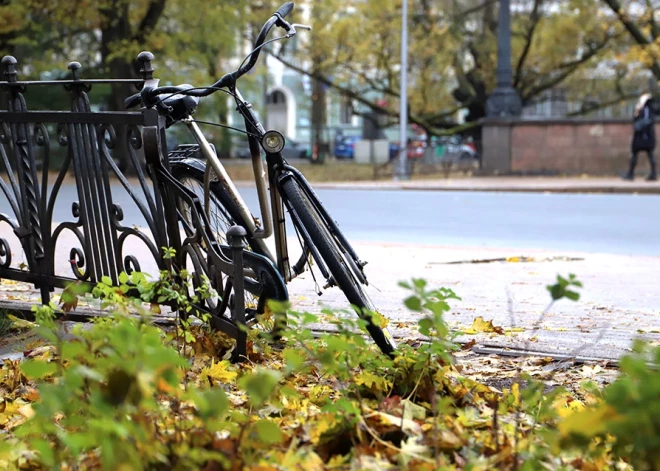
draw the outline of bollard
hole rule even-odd
[[[243,227],[234,224],[227,232],[228,241],[232,249],[233,277],[234,303],[232,313],[232,317],[238,328],[238,332],[236,340],[236,347],[233,353],[232,361],[236,362],[241,361],[247,357],[246,346],[247,335],[245,323],[245,300],[243,270],[243,251],[244,249],[243,240],[247,233]]]

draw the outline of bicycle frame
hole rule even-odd
[[[286,242],[286,230],[282,199],[276,187],[272,184],[269,191],[266,184],[266,175],[258,148],[256,153],[252,151],[252,161],[263,227],[253,215],[206,138],[195,122],[190,118],[184,121],[200,148],[201,154],[213,170],[217,179],[238,207],[241,216],[246,225],[246,229],[253,238],[253,243],[257,245],[260,251],[274,263],[287,282],[295,278],[296,274],[292,273],[288,261],[288,250]],[[208,211],[209,195],[209,186],[205,183],[205,211]],[[274,238],[275,254],[271,251],[268,243]],[[273,231],[273,220],[278,221]]]
[[[347,252],[347,259],[361,283],[368,284],[362,268],[366,263],[361,261],[337,225],[332,219],[307,181],[299,171],[286,163],[280,153],[266,153],[269,188],[267,186],[266,174],[261,157],[261,149],[260,138],[265,134],[265,130],[252,111],[251,106],[234,87],[231,91],[236,100],[238,110],[244,118],[246,127],[261,216],[261,223],[254,217],[217,156],[197,124],[191,117],[183,120],[199,145],[200,151],[214,172],[217,179],[238,207],[240,215],[247,225],[246,229],[261,252],[275,264],[283,278],[288,282],[304,271],[304,264],[311,253],[325,279],[331,278],[325,265],[294,211],[287,206],[294,225],[304,240],[301,258],[292,266],[289,257],[286,233],[286,222],[284,210],[286,202],[282,198],[279,189],[281,182],[287,178],[293,178],[297,180],[323,219],[330,232]],[[208,182],[204,182],[206,212],[210,199]],[[267,244],[274,241],[275,251],[274,255]]]

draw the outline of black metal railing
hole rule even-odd
[[[254,294],[286,299],[286,286],[270,261],[249,251],[242,255],[242,228],[235,227],[231,247],[220,245],[210,228],[200,201],[176,180],[170,172],[165,136],[165,119],[153,108],[137,112],[121,111],[92,111],[88,94],[96,84],[130,83],[140,88],[145,80],[85,80],[81,78],[81,65],[75,61],[69,64],[71,79],[52,81],[18,81],[16,58],[7,55],[0,62],[0,88],[8,108],[0,111],[0,204],[3,196],[7,203],[0,205],[0,278],[32,283],[40,291],[41,302],[48,303],[55,288],[64,288],[73,281],[84,281],[93,284],[107,277],[117,286],[121,272],[140,271],[146,255],[158,270],[170,268],[172,260],[165,260],[164,248],[175,249],[175,266],[186,267],[186,256],[193,267],[214,279],[214,288],[225,295],[233,289],[235,302],[200,305],[199,310],[212,314],[211,325],[237,339],[236,358],[245,356],[245,321],[244,286]],[[70,110],[29,110],[25,96],[33,87],[51,87],[52,93],[67,93],[70,100]],[[131,205],[131,215],[141,217],[141,225],[128,221],[119,200]],[[189,209],[191,218],[186,221],[181,217],[180,203]],[[252,275],[243,282],[244,266]],[[59,165],[54,164],[53,154],[59,154]],[[122,170],[128,162],[129,176]],[[14,256],[21,253],[23,261]],[[230,303],[230,313],[224,313]],[[62,212],[63,202],[68,210]]]
[[[17,79],[17,60],[8,55],[1,60],[2,72],[7,81],[0,82],[0,88],[7,96],[8,110],[0,112],[0,150],[2,162],[0,168],[4,173],[0,185],[13,216],[2,213],[0,220],[9,225],[20,242],[27,270],[13,266],[11,256],[13,249],[5,238],[0,239],[0,277],[33,283],[41,292],[42,302],[47,303],[54,287],[63,287],[75,280],[95,282],[106,276],[117,284],[119,272],[141,269],[137,255],[125,252],[125,240],[131,236],[137,237],[148,250],[159,267],[164,267],[159,247],[170,247],[177,242],[169,237],[163,213],[163,198],[158,188],[146,179],[140,155],[149,163],[163,160],[162,147],[156,143],[145,145],[142,132],[145,127],[155,128],[152,138],[163,134],[162,120],[151,109],[140,112],[91,112],[88,94],[93,84],[114,82],[110,80],[85,81],[80,78],[81,65],[76,62],[70,62],[71,80],[22,82]],[[60,91],[70,95],[71,111],[29,111],[24,94],[32,87],[60,85]],[[122,225],[123,209],[112,199],[111,178],[120,182],[139,210],[148,228],[148,234],[138,228]],[[66,175],[74,174],[78,201],[71,202],[69,220],[53,222],[53,211]],[[65,231],[73,234],[78,242],[68,250],[71,273],[56,273],[56,254],[61,253],[60,238]],[[118,151],[126,153],[138,181],[137,188],[130,184],[127,177],[119,170],[113,154]],[[55,145],[63,148],[65,156],[57,174],[51,175],[51,152]],[[123,146],[118,141],[118,136],[124,137]],[[143,81],[131,80],[138,86]]]

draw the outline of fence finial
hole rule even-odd
[[[153,74],[154,70],[151,64],[151,61],[154,60],[154,56],[151,52],[147,51],[143,51],[138,55],[137,60],[140,66],[139,71],[145,81],[153,79]]]
[[[15,57],[8,55],[4,56],[0,62],[2,65],[3,71],[3,75],[7,77],[7,81],[12,83],[17,81],[17,73],[16,69],[17,61]]]
[[[80,79],[80,72],[82,68],[81,64],[79,62],[73,61],[75,62],[70,62],[68,65],[68,69],[72,71],[72,80],[77,81],[81,80]]]

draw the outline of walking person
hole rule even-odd
[[[651,105],[651,95],[647,93],[641,96],[635,108],[634,117],[634,135],[632,143],[632,152],[630,160],[628,173],[623,178],[627,180],[633,180],[639,152],[644,150],[648,155],[650,166],[650,173],[647,178],[647,181],[657,181],[656,161],[653,153],[656,143],[654,125],[654,114]]]

